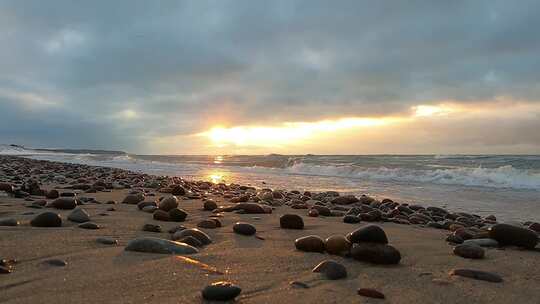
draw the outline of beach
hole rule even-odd
[[[495,218],[410,205],[364,197],[353,197],[330,193],[314,193],[184,180],[177,177],[162,177],[110,168],[32,160],[13,156],[0,156],[0,183],[14,187],[0,196],[0,221],[10,219],[17,224],[12,226],[0,226],[0,259],[14,259],[8,274],[0,274],[0,303],[78,303],[82,302],[107,303],[205,303],[200,291],[213,282],[229,281],[242,289],[235,302],[245,303],[539,303],[540,263],[536,227],[533,222],[511,224],[525,231],[525,243],[530,244],[530,232],[535,234],[534,246],[522,245],[520,229],[511,241],[502,236],[490,234],[489,228],[500,224]],[[337,254],[304,251],[295,246],[295,239],[314,234],[323,239],[334,235],[345,236],[351,232],[373,225],[382,228],[389,244],[399,252],[400,260],[387,263],[364,260],[349,251]],[[131,241],[147,237],[171,240],[177,234],[167,232],[180,225],[187,229],[198,228],[209,236],[211,243],[197,248],[195,254],[164,254],[126,250]],[[466,258],[453,253],[455,243],[446,242],[449,235],[470,239],[501,237],[499,246],[482,248],[483,258]],[[51,192],[54,188],[61,195],[76,202],[76,209],[84,209],[96,229],[79,228],[81,224],[68,219],[75,208],[59,209]],[[188,214],[183,221],[155,220],[162,203],[175,195],[178,209]],[[332,260],[345,267],[347,276],[334,280],[311,270],[324,260]],[[36,227],[30,223],[44,211],[61,215],[61,227]],[[494,282],[451,274],[455,269],[469,269],[489,272],[502,281]],[[299,215],[303,222],[303,229],[284,229],[279,218],[286,214]],[[236,222],[248,223],[257,229],[255,235],[243,235],[232,231]],[[357,294],[360,288],[373,289],[384,294],[385,299],[370,298]],[[221,228],[201,228],[201,220],[218,219]],[[142,231],[145,224],[158,225],[161,232]],[[380,246],[353,241],[353,246]],[[217,208],[204,207],[208,201],[215,202]],[[99,242],[100,238],[110,240],[110,244]]]

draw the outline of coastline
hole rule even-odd
[[[248,201],[265,194],[248,187],[210,185],[173,178],[163,178],[116,169],[64,164],[2,156],[3,181],[8,179],[6,169],[18,159],[23,163],[8,176],[20,176],[22,181],[29,178],[40,179],[39,190],[57,189],[61,192],[77,193],[78,198],[91,198],[81,205],[100,228],[95,230],[82,229],[66,218],[73,211],[50,208],[27,208],[44,196],[34,195],[24,198],[0,197],[0,220],[11,218],[19,222],[18,226],[0,226],[1,259],[17,259],[11,274],[0,275],[0,301],[11,303],[70,303],[88,301],[99,303],[201,303],[201,291],[208,283],[227,280],[239,285],[243,289],[236,301],[243,303],[317,302],[322,303],[354,302],[379,303],[536,303],[539,295],[540,275],[539,249],[523,250],[515,247],[485,248],[486,258],[473,260],[454,255],[445,240],[453,232],[449,229],[435,229],[419,219],[416,224],[401,217],[372,220],[366,214],[357,224],[343,223],[343,215],[353,207],[372,206],[359,201],[348,204],[321,203],[335,213],[331,216],[310,217],[306,215],[313,204],[300,199],[308,208],[296,209],[299,205],[297,194],[285,191],[266,206],[273,211],[269,214],[243,214],[226,208],[217,212],[203,210],[204,200],[214,200],[218,206],[232,207],[248,193]],[[342,235],[371,224],[382,227],[392,244],[402,254],[399,265],[376,265],[359,261],[344,256],[298,251],[294,245],[295,239],[308,235],[318,235],[324,238],[334,235]],[[124,251],[129,241],[142,236],[149,236],[170,239],[169,229],[180,224],[192,228],[214,214],[223,227],[212,229],[201,228],[214,241],[186,259],[170,255]],[[160,196],[168,197],[172,194],[158,191],[171,188],[156,186],[156,181],[168,185],[178,183],[190,190],[180,197],[179,206],[189,214],[184,222],[159,221],[152,218],[152,214],[139,210],[136,205],[121,203],[129,193],[137,190],[146,193],[144,201],[156,201]],[[348,273],[347,278],[340,280],[326,280],[310,269],[327,258],[345,265]],[[450,271],[457,268],[472,268],[496,273],[505,279],[501,284],[448,275]],[[63,217],[62,227],[54,228],[31,227],[28,222],[43,211],[53,211]],[[302,217],[306,227],[300,230],[280,229],[279,217],[284,214],[296,214]],[[257,238],[234,234],[232,226],[237,221],[248,222],[257,228]],[[386,300],[368,299],[357,294],[357,288],[373,288],[384,293]],[[94,193],[69,188],[79,188],[83,185],[94,185],[99,181],[115,183],[112,188],[102,187]],[[488,225],[484,217],[474,221],[486,223],[486,227],[467,226],[462,228],[474,234],[481,234]],[[118,239],[118,245],[103,245],[96,242],[98,236]],[[54,258],[67,261],[66,267],[53,267],[43,262]],[[142,231],[141,227],[148,223],[161,226],[163,232]],[[290,281],[303,281],[309,288],[295,288]],[[57,175],[63,175],[66,182],[59,183]],[[55,199],[45,199],[49,205]],[[119,189],[121,180],[125,189]],[[105,204],[114,200],[117,204]]]

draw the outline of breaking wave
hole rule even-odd
[[[507,188],[540,190],[540,172],[535,172],[531,170],[527,170],[517,169],[509,165],[495,168],[484,168],[480,167],[472,168],[465,167],[446,169],[422,170],[403,168],[388,168],[384,167],[372,168],[366,168],[351,166],[332,166],[316,165],[301,163],[297,163],[286,169],[289,173],[300,174],[356,178],[363,178],[372,180],[389,181],[414,182],[445,184],[499,188]]]

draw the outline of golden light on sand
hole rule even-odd
[[[197,134],[200,136],[208,137],[217,147],[229,145],[246,146],[272,147],[289,143],[293,141],[308,139],[312,136],[321,132],[331,132],[341,130],[366,127],[374,127],[384,125],[392,121],[388,118],[344,118],[336,120],[326,120],[315,122],[289,122],[276,126],[267,127],[259,126],[242,126],[226,128],[224,127],[215,127],[208,131]]]
[[[226,180],[224,179],[226,174],[223,172],[216,170],[214,171],[213,171],[209,174],[207,176],[210,181],[215,184],[222,183]]]

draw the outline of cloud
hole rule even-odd
[[[49,132],[65,135],[56,145],[108,146],[140,152],[154,151],[147,139],[155,136],[170,137],[200,133],[216,124],[232,126],[273,124],[285,121],[316,121],[346,117],[369,117],[407,115],[413,106],[436,104],[446,100],[467,105],[489,102],[502,98],[534,104],[540,95],[540,63],[537,59],[540,45],[536,29],[540,27],[540,5],[536,0],[513,3],[506,1],[287,1],[256,2],[252,1],[174,1],[170,2],[124,1],[53,2],[5,0],[0,3],[0,39],[4,42],[0,52],[0,104],[10,111],[0,113],[0,119],[26,122],[24,133],[11,126],[9,137],[0,137],[0,142],[16,138],[23,143],[32,145],[37,138]],[[33,115],[28,121],[29,111],[44,108],[62,124],[51,123],[47,117]],[[75,131],[89,125],[82,134],[96,140],[90,142],[79,141]],[[530,127],[529,122],[516,120],[511,132]],[[482,124],[474,124],[482,134],[489,132]]]

